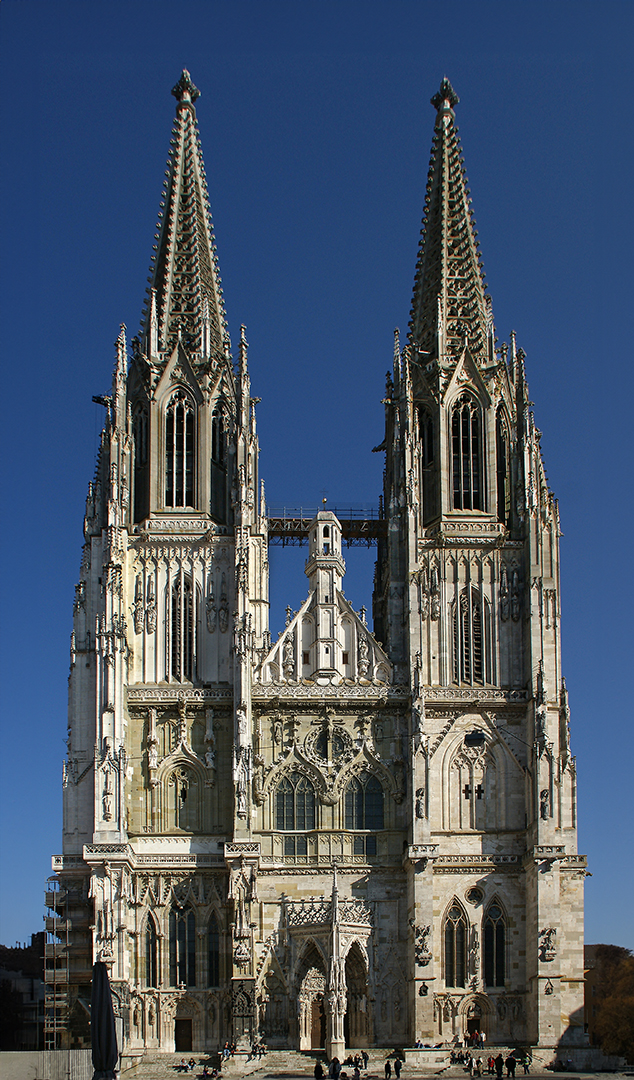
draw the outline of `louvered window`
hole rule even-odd
[[[483,505],[482,494],[482,450],[480,410],[472,398],[464,393],[454,406],[452,416],[452,464],[453,486],[453,508],[461,510],[481,510]]]
[[[183,390],[179,390],[171,399],[167,409],[165,434],[166,442],[165,467],[165,506],[174,508],[194,506],[194,410],[192,402]]]

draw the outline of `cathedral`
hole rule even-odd
[[[270,1048],[320,1049],[342,1058],[347,1048],[448,1044],[478,1029],[490,1044],[550,1047],[583,1045],[583,857],[577,854],[575,760],[570,751],[568,696],[560,665],[559,515],[545,475],[525,374],[525,356],[514,337],[498,348],[455,117],[458,98],[446,78],[432,99],[435,121],[407,342],[396,341],[385,393],[384,488],[375,518],[348,520],[324,507],[305,519],[283,520],[266,511],[244,327],[235,358],[231,353],[195,108],[199,93],[185,70],[174,88],[176,113],[141,333],[129,344],[120,330],[111,393],[98,399],[106,413],[94,479],[89,485],[70,656],[68,754],[64,767],[63,853],[53,857],[47,928],[58,935],[47,962],[60,1017],[72,1017],[89,998],[92,962],[107,963],[124,1046],[131,1051],[209,1051],[262,1038]],[[306,592],[288,597],[286,626],[272,642],[268,622],[269,541],[285,532],[307,545]],[[371,619],[345,597],[345,548],[362,534],[377,548]]]

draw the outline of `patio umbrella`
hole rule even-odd
[[[93,1080],[117,1080],[115,1071],[118,1061],[118,1051],[115,1020],[107,968],[103,962],[96,962],[93,967],[91,1011],[91,1028]]]

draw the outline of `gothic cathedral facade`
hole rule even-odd
[[[447,1042],[477,1027],[492,1043],[549,1046],[583,1043],[583,858],[577,854],[575,758],[570,754],[568,698],[560,667],[558,507],[545,477],[520,348],[496,347],[491,304],[485,288],[454,111],[458,99],[446,79],[432,100],[436,116],[407,345],[396,344],[385,396],[385,475],[381,517],[368,525],[377,544],[372,628],[344,597],[344,552],[351,525],[325,509],[297,527],[308,544],[306,597],[289,596],[288,622],[275,643],[268,630],[268,540],[274,524],[265,506],[244,328],[235,363],[231,356],[194,104],[199,94],[186,71],[174,89],[176,114],[142,333],[128,350],[122,328],[95,474],[86,502],[85,537],[71,643],[68,755],[64,768],[64,852],[52,860],[59,887],[55,908],[69,930],[68,1003],[88,994],[93,961],[106,961],[128,1049],[203,1051],[261,1036],[270,1047],[323,1048],[341,1058],[345,1048]]]

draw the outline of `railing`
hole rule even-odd
[[[343,538],[348,546],[358,545],[371,546],[387,535],[387,523],[380,504],[378,509],[371,507],[328,507],[341,524]],[[316,508],[296,507],[268,508],[269,543],[285,546],[290,545],[300,545],[307,542],[310,524],[318,512]]]

